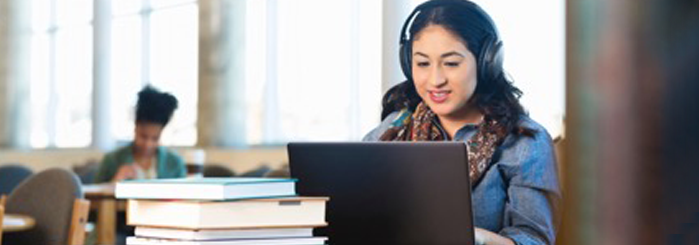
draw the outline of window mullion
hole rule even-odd
[[[57,147],[58,106],[59,102],[58,96],[56,72],[57,58],[56,50],[57,46],[57,34],[58,30],[57,21],[57,0],[52,0],[50,3],[50,8],[49,27],[47,31],[49,42],[49,82],[48,102],[47,115],[47,134],[48,138],[47,147]]]
[[[142,75],[142,84],[145,85],[151,83],[151,43],[151,17],[153,10],[151,5],[150,0],[143,0],[142,11],[141,9],[142,27],[142,34],[141,53],[142,61],[141,59]]]
[[[279,95],[278,90],[278,57],[277,51],[278,43],[277,32],[278,0],[267,0],[266,8],[266,33],[266,79],[264,94],[263,117],[263,144],[273,144],[278,143],[282,140],[282,136],[279,123],[280,122],[278,100]]]
[[[111,98],[109,89],[111,84],[110,77],[112,56],[111,53],[111,19],[112,21],[111,1],[93,0],[93,56],[92,60],[93,66],[93,77],[92,122],[92,146],[98,149],[105,150],[112,149],[114,142],[111,132]]]
[[[349,127],[350,137],[353,139],[361,138],[360,133],[361,122],[360,124],[361,117],[360,104],[356,102],[360,101],[360,40],[361,33],[360,30],[360,1],[350,1],[350,24],[349,28],[350,32],[350,66],[349,73],[350,81],[348,85],[350,93],[349,102],[349,113],[348,117],[350,120]]]

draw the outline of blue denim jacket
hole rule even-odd
[[[557,170],[557,165],[551,138],[545,129],[525,115],[520,122],[520,126],[535,130],[534,137],[508,135],[502,145],[500,156],[485,173],[482,180],[472,189],[472,206],[475,226],[491,231],[512,239],[517,244],[523,245],[536,244],[554,244],[557,229],[559,222],[559,212],[561,196]],[[378,141],[380,136],[387,130],[398,113],[394,112],[388,116],[380,125],[365,136],[363,141]],[[454,140],[466,142],[476,133],[475,125],[467,125],[456,132]]]

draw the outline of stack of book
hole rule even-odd
[[[295,179],[253,178],[189,178],[184,179],[131,180],[117,183],[115,194],[118,199],[128,199],[127,212],[127,224],[135,227],[135,236],[127,238],[127,244],[132,245],[170,244],[185,245],[250,245],[254,244],[277,245],[306,245],[325,244],[326,237],[313,237],[313,228],[325,226],[325,205],[329,198],[324,197],[305,197],[295,196]]]

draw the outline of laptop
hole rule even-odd
[[[326,209],[327,227],[316,229],[315,235],[329,237],[328,244],[341,245],[374,244],[391,245],[396,244],[445,245],[449,244],[470,245],[474,244],[470,186],[467,164],[467,149],[465,143],[453,142],[356,142],[352,143],[288,143],[288,151],[291,176],[298,179],[296,188],[299,195],[308,196],[330,196]]]

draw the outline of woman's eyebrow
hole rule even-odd
[[[455,51],[450,51],[452,52],[448,52],[441,55],[442,58],[445,58],[451,56],[455,56],[464,57],[464,55],[462,55],[462,54]]]
[[[422,56],[426,58],[429,58],[429,56],[423,53],[419,52],[415,52],[413,56]]]
[[[463,57],[465,56],[460,53],[455,51],[450,51],[452,52],[448,52],[441,55],[441,58],[445,58],[451,56],[456,56]],[[426,54],[419,52],[415,52],[413,56],[422,56],[428,58],[430,57]]]

